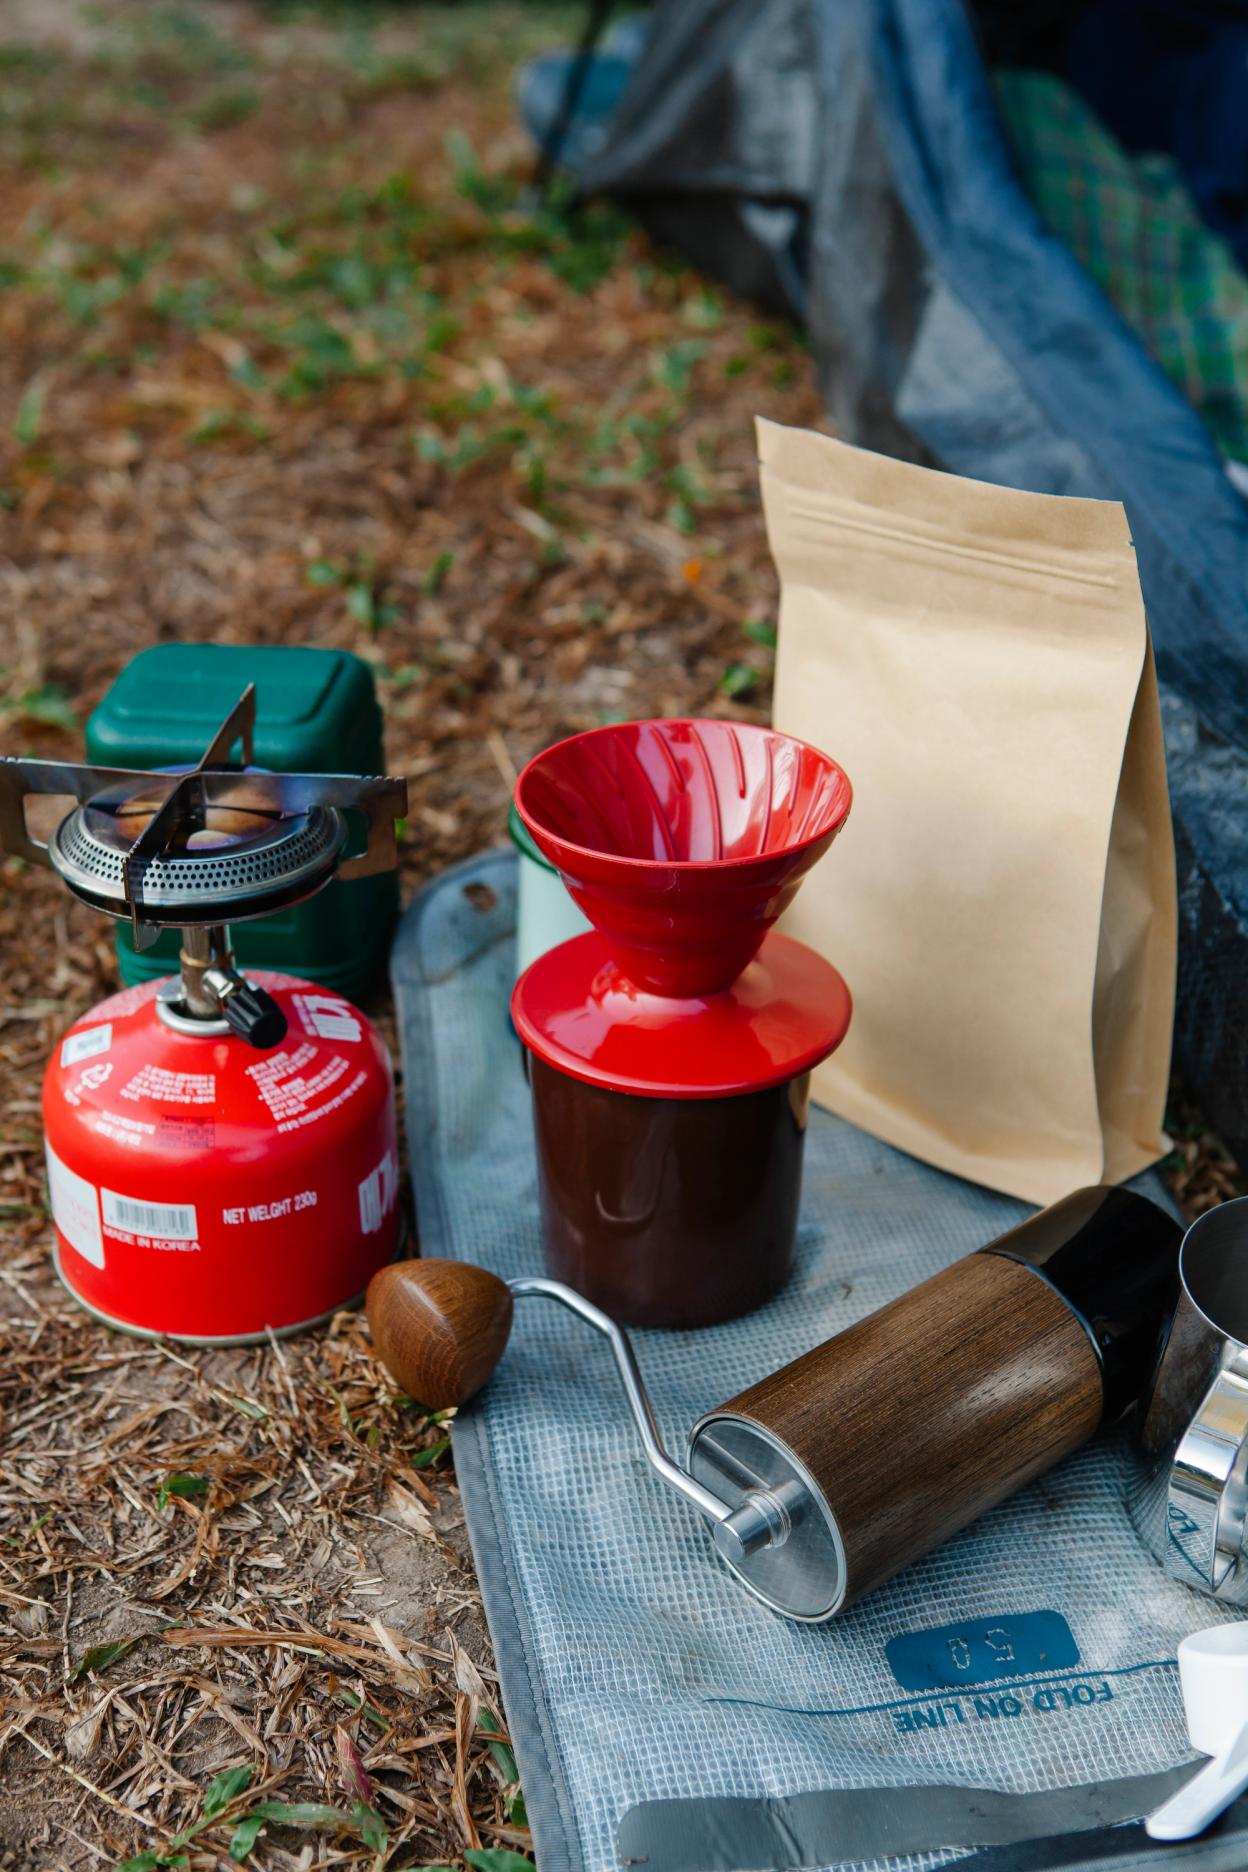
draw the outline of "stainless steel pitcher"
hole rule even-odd
[[[1179,1253],[1179,1289],[1176,1307],[1162,1346],[1139,1431],[1141,1474],[1130,1505],[1136,1528],[1170,1575],[1229,1604],[1248,1604],[1248,1197],[1229,1201],[1198,1219],[1185,1234]]]

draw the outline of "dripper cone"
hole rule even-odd
[[[516,807],[535,841],[608,945],[620,971],[639,987],[673,997],[695,997],[725,989],[735,981],[844,823],[853,797],[849,781],[835,761],[804,742],[759,726],[713,720],[656,720],[607,726],[575,736],[539,754],[524,769],[516,789]]]

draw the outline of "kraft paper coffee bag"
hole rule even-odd
[[[849,772],[856,800],[833,861],[815,868],[784,925],[840,968],[854,995],[854,1018],[844,1046],[814,1075],[814,1096],[836,1112],[936,1166],[1042,1204],[1082,1184],[1125,1179],[1161,1155],[1173,1009],[1176,911],[1173,849],[1155,675],[1126,513],[1118,503],[1038,495],[980,483],[876,455],[819,435],[760,422],[761,491],[782,589],[774,724],[829,751]]]

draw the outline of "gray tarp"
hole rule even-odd
[[[1129,1820],[1171,1791],[1189,1755],[1174,1656],[1180,1638],[1229,1614],[1164,1574],[1140,1540],[1129,1504],[1140,1488],[1124,1434],[1105,1435],[825,1626],[802,1625],[771,1614],[731,1580],[696,1513],[648,1469],[601,1339],[560,1308],[526,1300],[493,1379],[454,1421],[454,1456],[541,1872],[790,1872],[798,1866],[900,1872],[1036,1872],[1098,1867],[1104,1872],[1240,1872],[1248,1862],[1248,1802],[1213,1837],[1185,1846],[1153,1846]],[[403,1057],[409,1154],[424,1254],[474,1261],[509,1279],[541,1271],[542,1245],[530,1098],[507,1003],[514,972],[516,857],[495,851],[440,875],[405,912],[391,956]],[[820,1110],[807,1129],[795,1271],[770,1305],[710,1329],[636,1333],[635,1345],[662,1437],[680,1454],[690,1425],[710,1408],[1020,1221],[1027,1206],[935,1170]],[[969,1631],[1000,1639],[968,1681],[947,1641]]]
[[[1043,491],[1121,498],[1130,517],[1162,684],[1179,865],[1181,936],[1176,1058],[1207,1114],[1244,1162],[1248,1152],[1248,507],[1229,483],[1205,429],[1076,260],[1044,230],[1016,178],[973,29],[960,0],[668,0],[658,7],[638,65],[599,147],[576,174],[581,189],[625,199],[652,229],[739,291],[789,308],[811,331],[828,406],[842,436],[980,478]]]

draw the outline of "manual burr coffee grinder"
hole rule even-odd
[[[539,956],[516,983],[511,1006],[531,1079],[547,1269],[629,1325],[702,1326],[750,1311],[777,1291],[791,1268],[811,1070],[841,1042],[850,1020],[850,996],[841,975],[815,952],[772,927],[843,826],[850,809],[851,785],[836,761],[803,742],[762,727],[715,720],[655,720],[608,726],[573,737],[535,757],[520,775],[514,799],[525,826],[594,928]]]
[[[404,1391],[432,1409],[465,1403],[485,1384],[506,1349],[516,1300],[556,1302],[603,1335],[610,1345],[650,1470],[703,1516],[720,1559],[751,1594],[789,1618],[814,1624],[831,1618],[1069,1454],[1132,1407],[1147,1387],[1162,1323],[1173,1307],[1180,1228],[1161,1208],[1128,1189],[1093,1187],[1075,1192],[705,1413],[690,1429],[683,1465],[664,1449],[632,1344],[617,1322],[564,1284],[535,1276],[504,1281],[480,1266],[441,1260],[395,1262],[370,1282],[366,1304],[375,1350]]]
[[[180,976],[127,990],[95,1006],[66,1032],[44,1074],[43,1117],[58,1272],[74,1298],[109,1323],[135,1332],[201,1341],[236,1341],[299,1330],[351,1300],[395,1250],[399,1230],[397,1141],[392,1072],[384,1044],[363,1015],[341,997],[290,976],[241,974],[234,965],[228,926],[305,900],[330,880],[378,873],[396,864],[395,822],[406,809],[402,779],[260,772],[250,767],[256,697],[249,686],[192,771],[157,773],[12,759],[0,760],[0,848],[53,869],[79,900],[129,924],[140,951],[166,927],[182,931]],[[26,801],[41,794],[76,801],[44,843],[27,822]],[[241,741],[243,765],[228,763]]]

